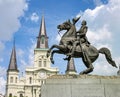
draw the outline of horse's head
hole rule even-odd
[[[68,21],[64,22],[64,23],[57,26],[57,27],[59,30],[60,31],[65,30],[69,30],[70,29],[72,25],[69,19]]]

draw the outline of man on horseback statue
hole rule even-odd
[[[88,68],[79,73],[82,74],[87,74],[93,71],[94,68],[92,64],[98,57],[99,55],[99,53],[104,54],[108,63],[112,66],[117,68],[117,66],[114,60],[112,59],[110,50],[107,48],[106,47],[102,47],[102,48],[98,50],[98,49],[91,45],[86,36],[87,30],[88,30],[87,23],[84,19],[81,24],[81,27],[77,32],[76,29],[75,25],[76,23],[80,18],[80,17],[77,18],[73,18],[72,23],[70,20],[66,21],[63,23],[57,26],[57,29],[58,27],[59,31],[66,30],[66,31],[61,38],[59,45],[57,45],[55,44],[51,46],[47,53],[47,57],[51,56],[50,57],[51,63],[55,64],[54,63],[54,61],[53,57],[55,53],[59,54],[63,54],[67,56],[69,57],[65,58],[65,60],[69,60],[72,58],[70,57],[77,58],[82,58],[82,60],[84,64],[84,65]]]
[[[87,47],[88,45],[89,47],[90,43],[88,40],[86,35],[88,28],[86,25],[87,25],[87,23],[84,19],[81,24],[81,28],[76,32],[76,38],[74,42],[73,41],[73,45],[72,50],[69,50],[72,52],[68,53],[68,57],[63,59],[65,60],[69,60],[74,54],[75,49],[77,45],[80,45],[84,43],[85,43]],[[82,49],[83,49],[81,45],[80,47]]]

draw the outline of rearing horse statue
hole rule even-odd
[[[99,54],[100,53],[105,55],[106,59],[108,62],[108,63],[112,65],[112,66],[117,68],[115,61],[112,59],[111,54],[109,49],[104,47],[98,50],[93,46],[92,45],[86,46],[86,44],[85,43],[81,43],[80,41],[80,44],[76,46],[76,48],[73,55],[71,56],[74,58],[82,58],[83,63],[84,63],[87,68],[87,69],[82,71],[82,72],[79,73],[82,74],[87,74],[93,71],[94,67],[93,67],[92,63],[98,58]],[[52,46],[51,47],[48,51],[47,53],[47,57],[51,56],[50,57],[51,63],[55,64],[54,63],[53,56],[55,53],[67,55],[70,53],[74,43],[76,40],[76,30],[75,23],[71,23],[71,21],[69,20],[65,22],[64,23],[57,26],[57,29],[58,27],[59,31],[66,30],[66,31],[62,37],[61,38],[59,45],[56,45],[56,44]],[[55,48],[57,48],[57,50],[52,50]]]

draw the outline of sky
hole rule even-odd
[[[17,62],[18,68],[20,71],[20,76],[24,71],[25,73],[25,68],[33,65],[34,63],[34,50],[36,45],[37,37],[39,32],[41,20],[42,15],[44,15],[45,19],[47,34],[49,38],[49,47],[50,47],[54,44],[59,44],[60,37],[57,32],[58,31],[57,26],[58,25],[69,19],[72,20],[72,18],[79,16],[81,16],[81,18],[77,24],[76,23],[76,28],[79,29],[81,25],[81,20],[86,20],[87,22],[88,30],[87,35],[88,39],[92,45],[93,45],[98,49],[102,48],[100,47],[105,47],[109,48],[112,54],[112,57],[115,61],[118,67],[119,66],[120,60],[119,52],[120,44],[119,46],[120,36],[120,26],[119,28],[120,22],[120,18],[119,20],[120,14],[120,0],[0,0],[0,14],[1,12],[0,19],[0,93],[4,94],[5,92],[6,76],[6,71],[8,68],[10,57],[14,39],[15,39],[16,50],[17,54]],[[112,67],[112,66],[108,64],[104,56],[100,54],[98,59],[93,63],[94,69],[94,71],[90,74],[105,75],[116,75],[118,69]],[[65,72],[67,63],[66,61],[63,61],[64,55],[55,54],[54,58],[55,62],[54,66],[51,64],[52,67],[58,67],[61,75]],[[83,63],[81,59],[80,58],[74,60],[76,68],[76,69],[78,73],[86,68]],[[63,34],[62,32],[61,35]]]

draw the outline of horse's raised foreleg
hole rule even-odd
[[[87,69],[79,73],[82,74],[87,74],[93,71],[94,68],[90,59],[86,53],[85,56],[86,59],[82,58],[84,63],[87,68]]]
[[[55,53],[62,54],[64,53],[60,50],[53,50],[51,53],[51,55],[50,60],[53,65],[54,63],[53,56]]]
[[[56,45],[52,45],[47,52],[47,57],[49,57],[52,49],[56,47]]]
[[[47,52],[47,57],[49,57],[52,50],[52,49],[56,48],[61,50],[65,49],[65,46],[63,45],[52,45],[51,47]]]

